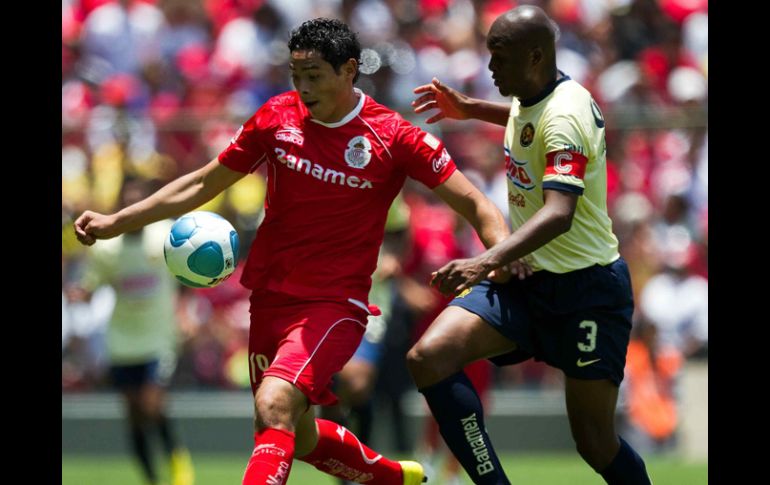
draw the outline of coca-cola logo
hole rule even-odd
[[[451,161],[451,157],[444,147],[440,156],[432,160],[432,168],[435,173],[440,173],[443,168]]]

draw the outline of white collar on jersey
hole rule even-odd
[[[359,114],[363,107],[365,100],[365,94],[358,88],[354,88],[354,92],[358,94],[359,98],[358,103],[355,108],[338,122],[331,123],[327,123],[311,118],[309,119],[316,123],[329,128],[336,128],[344,125],[353,119]]]

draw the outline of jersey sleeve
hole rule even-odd
[[[219,154],[218,159],[220,163],[233,170],[244,173],[249,173],[254,171],[266,160],[269,147],[267,143],[271,130],[272,109],[267,104],[262,106],[259,110],[240,127],[231,140],[229,145]]]
[[[545,151],[546,155],[545,172],[543,178],[543,189],[548,189],[564,191],[582,195],[585,188],[584,178],[588,161],[586,143],[576,122],[565,116],[558,116],[548,121],[544,130]]]
[[[393,147],[393,155],[397,164],[401,166],[408,176],[421,182],[432,189],[444,182],[457,168],[451,156],[446,149],[442,141],[430,134],[404,121],[398,130]]]

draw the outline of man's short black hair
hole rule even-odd
[[[357,35],[344,23],[335,19],[317,18],[305,22],[291,32],[288,47],[291,52],[299,50],[314,50],[338,72],[341,65],[353,57],[360,65],[361,48]],[[359,76],[358,70],[353,80],[354,84]]]

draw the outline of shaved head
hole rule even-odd
[[[499,16],[492,24],[487,37],[487,46],[491,55],[489,66],[496,84],[503,96],[512,95],[521,98],[526,98],[537,94],[557,77],[555,43],[559,35],[559,27],[540,7],[525,5],[513,9]]]
[[[520,45],[528,48],[539,47],[546,51],[554,52],[555,48],[555,43],[559,35],[559,28],[540,7],[525,5],[513,9],[503,14],[496,19],[491,26],[487,40],[488,47],[502,47],[514,45]]]

